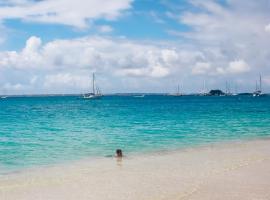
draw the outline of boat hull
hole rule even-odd
[[[103,97],[100,95],[92,95],[88,96],[83,96],[83,99],[88,100],[102,99],[101,98]]]

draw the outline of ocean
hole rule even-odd
[[[0,174],[33,167],[37,167],[75,161],[82,159],[105,157],[113,155],[116,148],[121,148],[125,155],[131,155],[173,150],[220,142],[266,138],[270,136],[270,97],[232,96],[217,97],[211,96],[182,96],[178,97],[157,95],[147,95],[143,98],[136,98],[132,96],[105,96],[99,100],[86,100],[76,96],[27,97],[11,97],[4,99],[0,99]]]

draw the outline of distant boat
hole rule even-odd
[[[179,83],[177,87],[177,92],[175,93],[169,94],[169,96],[180,97],[178,96],[182,96],[184,95],[180,93],[180,88]]]
[[[256,87],[254,93],[253,91],[253,96],[256,97],[257,97],[262,95],[262,81],[261,76],[260,74],[259,83],[259,88],[256,80]]]
[[[226,80],[225,89],[225,96],[232,96],[233,94],[231,92],[230,85]]]
[[[209,92],[208,94],[206,87],[206,83],[204,80],[203,89],[201,93],[199,93],[199,96],[209,96]]]
[[[1,96],[1,99],[6,99],[8,97],[6,96]]]
[[[145,97],[144,93],[143,95],[137,95],[133,97],[135,98],[144,98]]]
[[[83,95],[83,98],[86,99],[92,100],[93,98],[93,100],[96,99],[100,99],[103,95],[101,93],[99,88],[95,86],[95,75],[93,72],[92,79],[92,93],[88,93]]]
[[[232,96],[236,96],[239,95],[237,85],[235,82],[234,93],[232,93]]]

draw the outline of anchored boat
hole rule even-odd
[[[95,75],[93,72],[92,79],[92,93],[88,93],[83,95],[83,98],[86,99],[92,100],[93,99],[100,99],[103,95],[101,93],[99,88],[97,86],[96,88],[95,81]]]

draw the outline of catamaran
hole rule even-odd
[[[100,99],[103,95],[101,93],[99,88],[97,86],[96,88],[95,81],[95,75],[93,72],[92,79],[92,93],[88,93],[83,95],[84,100],[85,99],[90,99],[88,100],[95,99]]]

